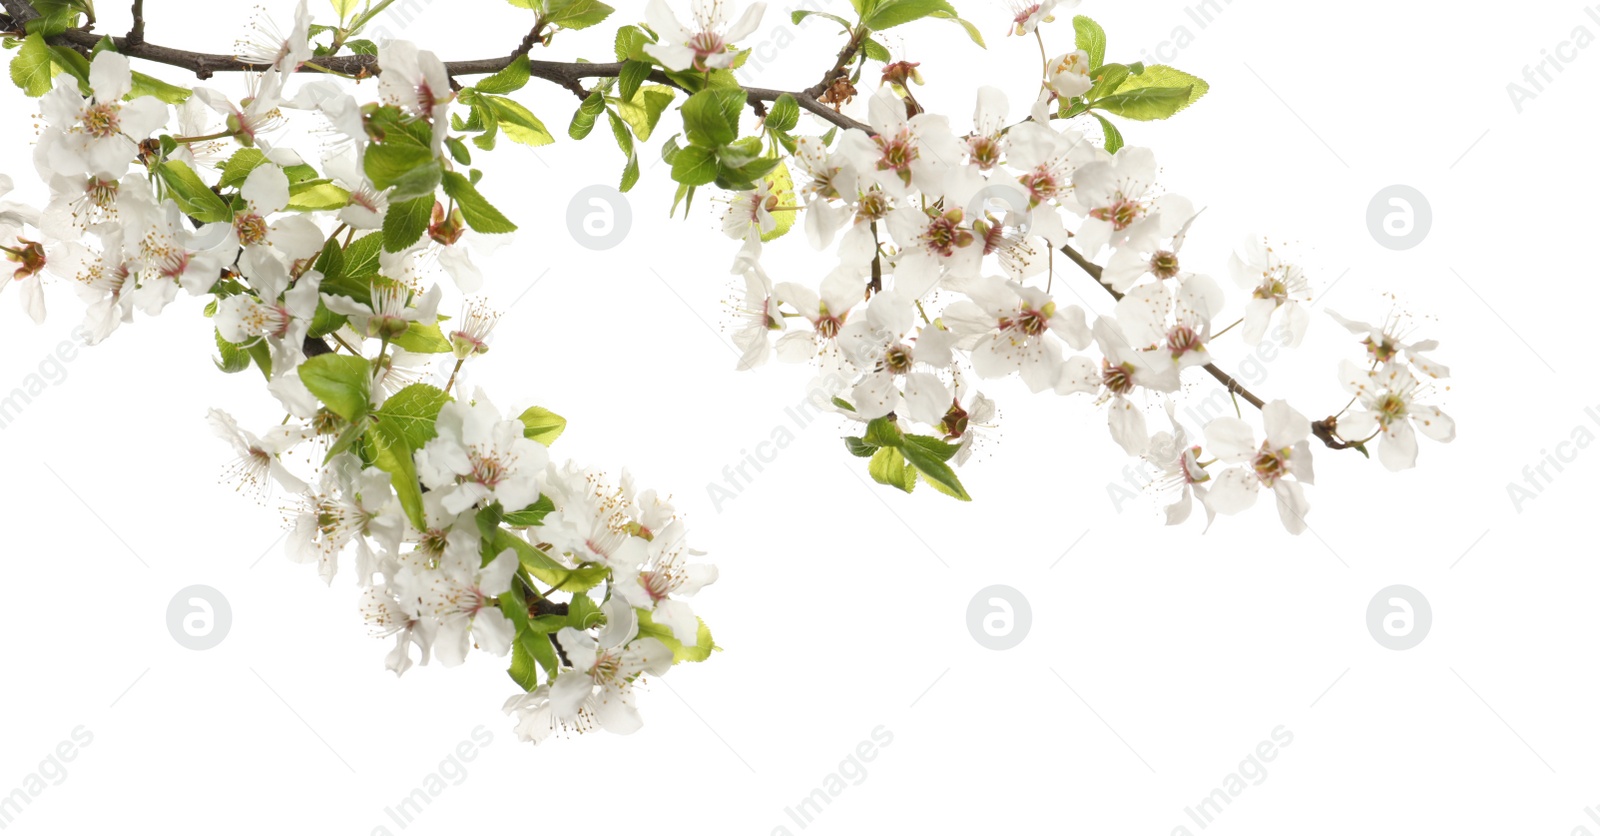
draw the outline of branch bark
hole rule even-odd
[[[232,55],[183,50],[150,43],[143,39],[142,0],[135,4],[137,16],[131,36],[110,38],[118,51],[129,57],[184,69],[203,81],[218,72],[265,71],[267,66],[243,61]],[[556,84],[582,98],[589,95],[580,82],[586,78],[617,78],[625,64],[530,60],[530,72],[533,77]],[[811,91],[790,92],[768,88],[744,87],[752,108],[773,101],[787,93],[804,109],[839,127],[868,130],[867,126],[824,106]],[[361,55],[319,57],[316,62],[319,67],[359,78],[375,76],[382,70],[375,56]],[[450,76],[489,75],[500,71],[528,50],[520,48],[511,54],[497,57],[443,62]],[[67,46],[87,55],[102,36],[84,28],[69,30],[50,39],[51,43]],[[38,16],[27,0],[0,0],[10,20],[11,28],[20,32],[28,21]],[[649,81],[683,89],[659,69],[648,76]],[[531,49],[531,37],[523,41]],[[302,66],[301,71],[314,71]]]
[[[1231,375],[1211,362],[1202,367],[1214,378],[1224,385],[1228,391],[1240,397],[1259,410],[1265,407],[1264,400],[1252,392]],[[1062,252],[1089,275],[1112,297],[1120,301],[1124,295],[1102,281],[1103,269],[1085,257],[1069,245],[1063,245]],[[1335,415],[1312,423],[1313,435],[1331,449],[1347,449],[1354,446],[1336,437],[1337,420]]]

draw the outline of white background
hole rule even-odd
[[[7,830],[25,834],[133,831],[370,834],[407,795],[480,725],[493,740],[406,832],[456,834],[474,827],[735,834],[802,832],[786,814],[880,726],[894,738],[805,832],[1024,832],[1164,834],[1201,829],[1186,814],[1281,725],[1294,739],[1208,828],[1208,833],[1579,833],[1600,793],[1595,757],[1593,480],[1600,451],[1584,451],[1518,512],[1506,489],[1582,426],[1595,435],[1594,310],[1592,91],[1600,59],[1586,48],[1518,114],[1505,87],[1591,20],[1578,3],[1452,6],[1409,0],[1359,7],[1235,0],[1202,28],[1177,0],[1084,5],[1110,32],[1109,61],[1166,60],[1211,81],[1213,93],[1169,124],[1126,124],[1127,141],[1156,148],[1166,187],[1208,207],[1184,256],[1222,276],[1229,247],[1254,229],[1290,244],[1311,269],[1321,305],[1362,320],[1406,309],[1455,373],[1441,401],[1461,427],[1455,444],[1423,443],[1420,468],[1397,476],[1354,454],[1319,450],[1309,533],[1285,536],[1268,502],[1211,530],[1162,528],[1150,501],[1112,502],[1126,462],[1083,400],[1030,395],[1015,381],[987,387],[1002,403],[1003,429],[962,474],[977,502],[962,506],[925,488],[910,497],[865,484],[829,416],[798,430],[784,410],[801,402],[809,372],[788,366],[736,374],[727,342],[732,251],[703,195],[689,221],[665,219],[672,186],[651,141],[626,242],[596,255],[566,232],[567,202],[583,186],[614,183],[622,161],[603,131],[536,151],[507,144],[487,158],[486,192],[522,226],[516,242],[485,260],[491,297],[506,312],[493,350],[474,370],[502,406],[546,405],[572,421],[556,452],[672,492],[723,577],[694,601],[725,651],[646,687],[642,732],[520,745],[498,707],[514,688],[495,658],[392,677],[360,623],[348,574],[330,588],[281,556],[282,516],[217,483],[226,452],[202,421],[212,405],[264,426],[280,417],[254,372],[224,377],[210,366],[211,327],[190,298],[86,351],[2,433],[4,570],[0,622],[8,636],[0,730],[0,794],[8,793],[80,725],[94,740]],[[1038,67],[1033,43],[1003,36],[1004,6],[972,0],[958,7],[985,30],[991,49],[979,52],[950,23],[916,22],[889,39],[897,54],[922,62],[924,102],[964,129],[978,83],[1005,85],[1019,113]],[[516,46],[530,15],[497,1],[436,4],[392,31],[454,59],[501,54]],[[1314,418],[1340,408],[1336,363],[1359,349],[1321,313],[1305,349],[1278,359],[1255,391],[1288,399]],[[0,393],[21,385],[77,323],[81,303],[57,284],[42,328],[0,297]],[[148,3],[150,41],[224,53],[244,26],[245,3]],[[1433,630],[1415,650],[1388,651],[1367,634],[1365,611],[1376,590],[1401,582],[1432,601]],[[209,652],[180,648],[164,624],[168,600],[191,583],[216,587],[232,604],[232,632]],[[1380,248],[1365,222],[1369,199],[1396,182],[1418,188],[1432,204],[1432,234],[1406,253]],[[1031,633],[1012,651],[985,650],[967,632],[968,601],[992,583],[1017,588],[1032,605]],[[828,24],[815,23],[747,82],[792,89],[812,84],[840,45]],[[32,103],[8,88],[3,157],[24,198],[42,194],[28,162]],[[782,427],[797,439],[719,511],[706,488]],[[560,37],[551,55],[610,60],[610,25],[642,17],[642,4],[626,3],[606,27]],[[776,279],[815,281],[829,265],[795,236],[769,249]],[[577,100],[536,81],[518,95],[560,135]],[[1063,264],[1056,286],[1106,311],[1104,293]],[[775,5],[749,46],[771,39],[788,16]],[[1054,53],[1070,47],[1070,14],[1046,31]],[[101,31],[124,32],[127,11],[103,3]],[[1213,351],[1234,368],[1247,351],[1226,338]],[[1155,53],[1182,26],[1187,48]]]

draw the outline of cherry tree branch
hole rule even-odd
[[[1229,392],[1240,397],[1259,410],[1264,408],[1265,402],[1243,385],[1235,378],[1212,363],[1207,363],[1203,367],[1209,374],[1224,385]],[[1120,301],[1124,295],[1102,281],[1103,269],[1086,258],[1069,244],[1061,247],[1062,252],[1092,278],[1114,298]],[[1348,449],[1356,446],[1339,438],[1336,433],[1337,416],[1330,416],[1324,419],[1312,422],[1312,434],[1332,450]]]
[[[143,39],[142,0],[135,0],[135,25],[127,37],[110,37],[117,50],[128,57],[185,69],[204,81],[219,72],[264,71],[269,66],[245,61],[235,56],[178,49],[148,42]],[[587,78],[618,78],[625,63],[599,63],[529,60],[530,75],[557,85],[584,99],[589,94],[580,83]],[[753,108],[788,94],[802,108],[839,127],[866,129],[864,124],[843,115],[821,103],[811,91],[792,92],[760,87],[743,87]],[[528,53],[539,39],[535,29],[510,56],[443,62],[450,76],[491,75],[502,70],[518,57]],[[315,61],[318,68],[359,78],[373,77],[382,71],[375,55],[322,56]],[[102,37],[87,28],[75,28],[48,39],[53,44],[67,46],[87,55]],[[21,33],[27,22],[39,16],[26,0],[0,0],[6,13],[5,29]],[[658,69],[648,76],[649,81],[684,89]],[[299,71],[312,71],[311,67],[301,67]]]
[[[143,0],[132,0],[132,26],[123,41],[128,44],[135,45],[144,43],[145,29],[145,21],[143,13]]]

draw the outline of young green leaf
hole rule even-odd
[[[384,250],[392,253],[404,251],[421,238],[427,230],[435,201],[431,195],[390,204],[383,221],[382,235]]]
[[[390,420],[381,419],[372,423],[365,435],[368,457],[375,466],[390,474],[392,486],[401,505],[411,523],[419,530],[426,529],[420,486],[418,482],[413,456],[415,451],[407,445],[404,435]],[[320,355],[317,359],[342,355]]]
[[[1101,114],[1093,114],[1102,126],[1105,136],[1105,143],[1104,150],[1109,153],[1114,154],[1124,146],[1124,139],[1119,129]]]
[[[1190,99],[1193,88],[1143,87],[1112,95],[1094,102],[1092,107],[1136,121],[1148,121],[1166,119],[1184,107]]]
[[[599,115],[605,108],[605,100],[603,91],[596,89],[582,102],[579,109],[575,112],[568,131],[570,137],[577,140],[582,140],[591,132]]]
[[[672,88],[656,85],[642,87],[633,99],[626,101],[614,98],[611,102],[619,116],[625,120],[633,130],[634,135],[641,141],[648,140],[659,121],[662,114],[674,99],[675,94]]]
[[[548,447],[560,436],[566,427],[566,419],[544,408],[535,406],[527,409],[519,417],[525,427],[525,436]]]
[[[729,144],[738,138],[740,115],[746,102],[746,93],[740,88],[715,88],[701,91],[689,97],[682,107],[682,112],[686,135],[692,144],[708,148],[714,148]]]
[[[491,94],[505,94],[521,89],[531,77],[529,57],[525,54],[520,54],[515,58],[502,70],[479,81],[473,88],[482,93]]]
[[[653,65],[646,61],[634,60],[628,60],[624,64],[619,74],[618,96],[624,101],[632,100],[643,82],[647,79],[653,69]]]
[[[905,457],[900,450],[888,447],[877,449],[869,461],[869,473],[876,482],[894,487],[908,493],[912,492],[915,487],[917,479],[917,470],[907,465]]]
[[[514,232],[517,227],[481,195],[467,178],[458,172],[449,172],[444,175],[443,184],[445,193],[452,198],[460,209],[468,225],[477,232],[493,234]]]
[[[213,223],[231,221],[234,216],[231,207],[212,191],[188,165],[178,160],[167,160],[158,166],[157,171],[162,181],[167,187],[170,195],[184,213],[202,223]]]
[[[672,160],[672,176],[675,181],[687,186],[698,186],[710,183],[717,178],[718,164],[715,152],[709,148],[696,145],[678,151]]]
[[[498,96],[482,96],[481,101],[489,108],[498,124],[499,129],[515,142],[534,147],[552,144],[555,140],[544,124],[534,114],[521,104],[511,99]]]
[[[1089,60],[1090,71],[1098,69],[1103,63],[1107,42],[1105,30],[1096,22],[1085,16],[1081,15],[1074,17],[1073,22],[1076,38],[1076,48],[1087,53]]]
[[[613,13],[615,9],[597,0],[545,0],[547,20],[566,29],[583,29],[600,23]]]
[[[308,359],[299,366],[297,371],[306,388],[333,412],[348,421],[355,421],[365,416],[370,408],[372,367],[366,358],[342,354],[322,354]]]
[[[453,348],[448,339],[444,337],[439,326],[411,323],[406,331],[393,339],[392,344],[400,349],[417,354],[439,354],[452,352]]]
[[[417,383],[406,387],[388,398],[373,414],[379,421],[388,420],[410,448],[414,450],[420,450],[425,443],[436,435],[435,423],[442,407],[451,400],[450,396],[440,389],[429,384]]]
[[[788,93],[784,93],[775,100],[769,108],[764,124],[767,128],[778,131],[787,132],[792,131],[797,127],[800,115],[800,109],[795,99]]]
[[[1174,113],[1180,112],[1204,96],[1209,90],[1209,84],[1200,78],[1166,65],[1151,65],[1143,68],[1143,72],[1130,77],[1122,86],[1118,92],[1128,92],[1144,88],[1189,88],[1190,93]]]

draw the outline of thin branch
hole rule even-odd
[[[143,0],[132,0],[132,25],[124,40],[126,44],[134,45],[143,44],[145,35],[145,21],[143,13]]]
[[[137,37],[111,37],[117,50],[126,56],[188,70],[203,80],[218,72],[265,71],[269,66],[244,61],[235,56],[176,49],[142,41],[142,30]],[[585,79],[619,77],[624,63],[597,63],[530,60],[529,69],[532,76],[555,84],[584,99],[589,93],[580,82]],[[821,103],[811,91],[791,92],[767,88],[745,87],[747,97],[753,107],[760,103],[770,102],[787,93],[804,109],[839,127],[869,130],[864,124],[834,111]],[[520,55],[531,49],[538,33],[537,29],[522,41],[525,47],[507,56],[443,62],[449,76],[489,75],[501,71]],[[323,69],[359,78],[374,76],[381,71],[376,56],[351,54],[318,58],[316,63]],[[81,28],[68,30],[50,39],[50,43],[68,46],[87,55],[103,36]],[[38,13],[24,0],[0,0],[18,32]],[[648,77],[649,81],[682,89],[662,71],[656,69]]]
[[[1207,363],[1203,367],[1211,376],[1223,384],[1229,392],[1242,398],[1259,410],[1264,408],[1265,402],[1243,385],[1235,378],[1212,363]],[[1120,301],[1124,295],[1102,281],[1103,268],[1087,259],[1070,245],[1062,245],[1062,252],[1096,281],[1112,297]],[[1312,429],[1314,435],[1331,449],[1346,449],[1354,446],[1336,437],[1336,418],[1331,416],[1321,421],[1313,422]]]
[[[861,36],[852,31],[850,38],[838,54],[834,65],[817,84],[804,92],[813,98],[820,97],[831,86],[844,70],[861,45]]]

